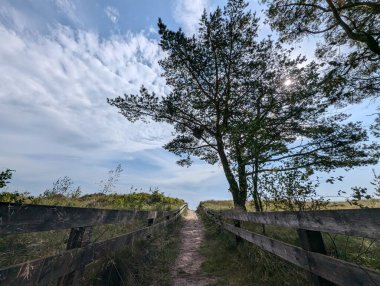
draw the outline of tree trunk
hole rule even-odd
[[[217,143],[219,158],[220,158],[225,175],[230,187],[229,189],[232,195],[234,204],[234,209],[238,211],[246,212],[246,208],[245,204],[247,199],[247,186],[246,179],[245,168],[243,169],[240,164],[238,174],[239,172],[239,185],[237,182],[233,174],[231,169],[226,155],[224,151],[223,141],[217,138]],[[243,242],[243,239],[236,235],[236,244],[239,245]],[[239,228],[241,224],[239,220],[234,220],[234,225]]]
[[[233,190],[230,188],[231,193],[232,193],[234,205],[234,210],[237,211],[242,212],[246,212],[246,205],[245,207],[246,199],[246,195],[244,196],[239,188]],[[237,236],[235,236],[237,246],[242,244],[244,241],[241,237]],[[240,228],[241,226],[241,222],[238,220],[233,220],[233,222],[234,226]]]
[[[259,172],[258,168],[259,168],[258,160],[256,158],[254,165],[254,172],[252,177],[253,181],[253,198],[256,212],[261,212],[263,211],[263,207],[262,204],[258,190],[258,180]],[[266,232],[264,223],[261,225],[262,229],[262,233],[265,235]]]
[[[246,192],[242,191],[239,189],[238,189],[235,196],[233,194],[234,208],[237,211],[241,211],[245,212],[247,211],[246,206]]]
[[[239,184],[238,197],[236,202],[234,202],[235,209],[243,211],[246,211],[246,206],[245,206],[247,198],[248,188],[246,169],[246,165],[243,159],[241,147],[239,146],[239,142],[235,142],[236,154],[237,165],[238,177]]]
[[[242,179],[246,180],[245,173],[243,174],[244,178],[240,174],[242,171],[241,167],[239,172],[239,179],[240,187],[237,182],[232,172],[226,155],[224,151],[223,141],[217,138],[217,143],[219,158],[220,158],[225,175],[230,187],[229,189],[233,197],[234,206],[235,210],[246,211],[246,207],[245,205],[247,197],[247,184]]]
[[[256,158],[254,165],[254,171],[252,177],[253,184],[253,188],[252,192],[254,203],[255,209],[257,212],[261,212],[262,210],[261,203],[258,192],[258,174],[259,176],[258,167],[258,162]]]

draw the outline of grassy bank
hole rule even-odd
[[[226,210],[233,209],[233,200],[209,200],[201,203],[206,207],[216,210]],[[330,201],[321,209],[332,209],[330,210],[339,209],[354,209],[361,208],[357,205],[350,204],[346,201]],[[362,200],[357,202],[360,206],[364,207],[373,208],[380,208],[380,199],[371,199],[367,200]],[[280,211],[284,209],[279,209],[273,206],[272,202],[265,202],[263,206],[266,206],[265,211]],[[253,202],[249,201],[246,204],[247,211],[255,211],[254,208]]]
[[[296,266],[292,266],[283,260],[259,249],[259,248],[245,242],[243,246],[236,247],[235,236],[219,231],[219,227],[214,224],[206,217],[202,215],[207,231],[206,241],[203,249],[206,260],[204,267],[205,271],[212,274],[221,276],[227,283],[222,285],[308,285],[307,278],[307,274]],[[361,238],[330,233],[322,233],[328,255],[373,269],[380,270],[380,242],[376,240]],[[300,246],[300,242],[296,230],[289,228],[267,225],[265,229],[267,236],[289,243],[293,245]],[[208,201],[203,203],[206,207],[216,210],[224,210],[232,208],[232,201]],[[346,202],[331,202],[325,207],[328,209],[342,209],[355,208]],[[262,226],[260,225],[247,222],[242,222],[241,227],[258,233],[262,233]],[[361,202],[368,207],[380,207],[380,200],[369,200]],[[252,211],[251,205],[249,210]]]
[[[131,280],[137,274],[141,282],[135,285],[151,285],[147,281],[152,278],[152,281],[161,281],[159,285],[168,285],[164,280],[169,279],[168,266],[176,255],[177,231],[178,226],[175,224],[167,229],[164,229],[147,242],[136,242],[122,253],[92,264],[87,269],[87,276],[88,285],[92,285],[99,280],[105,285],[104,279],[116,279],[116,269],[123,272],[123,279]],[[33,196],[19,193],[8,193],[4,192],[0,194],[0,201],[4,202],[85,207],[120,209],[161,210],[173,210],[184,204],[183,200],[166,196],[162,193],[156,191],[148,193],[112,194],[93,194],[81,196],[66,196],[61,194]],[[37,258],[57,254],[65,250],[69,236],[70,229],[63,230],[29,233],[6,236],[0,238],[0,268]],[[90,242],[97,242],[147,226],[147,221],[137,220],[132,220],[127,223],[93,226],[90,235]],[[125,285],[134,285],[130,282]],[[120,284],[107,284],[111,286]],[[99,273],[93,270],[98,269]]]
[[[27,193],[11,192],[0,192],[0,202],[4,202],[28,204],[53,205],[79,207],[107,208],[118,209],[158,210],[172,210],[184,204],[184,200],[165,196],[163,192],[155,191],[152,192],[133,192],[126,194],[118,194],[114,193],[108,194],[101,193],[87,194],[82,196],[78,195],[68,195],[57,193],[45,193],[38,196],[31,196]]]
[[[202,254],[205,258],[202,268],[204,272],[219,278],[218,285],[240,286],[241,285],[267,285],[271,286],[286,285],[302,286],[309,285],[304,271],[267,252],[263,251],[251,244],[245,243],[237,247],[236,245],[235,236],[220,230],[219,226],[215,225],[207,216],[200,212],[200,216],[205,226],[205,240],[201,250]]]
[[[121,252],[115,255],[96,262],[88,267],[82,280],[80,281],[81,285],[103,285],[160,286],[167,286],[172,285],[171,274],[170,272],[173,267],[179,251],[180,243],[180,238],[179,234],[182,224],[181,218],[177,223],[172,224],[155,235],[151,239],[143,241],[137,241]]]

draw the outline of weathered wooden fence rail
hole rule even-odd
[[[99,209],[95,208],[85,208],[73,207],[53,206],[35,205],[23,204],[25,205],[6,203],[0,203],[0,235],[5,235],[21,233],[34,232],[53,230],[73,228],[84,226],[90,226],[106,224],[111,224],[127,222],[133,219],[148,219],[154,214],[158,217],[163,217],[172,212],[164,211],[158,211],[154,212],[150,211],[128,210]]]
[[[0,234],[5,235],[63,229],[71,229],[66,251],[59,254],[40,258],[0,269],[0,285],[48,285],[55,281],[60,285],[70,285],[75,283],[78,274],[82,273],[85,266],[101,258],[107,258],[112,254],[124,248],[135,240],[144,239],[150,236],[156,231],[175,221],[188,205],[184,205],[174,211],[152,211],[120,210],[85,208],[64,207],[54,206],[24,205],[0,203]],[[146,220],[148,226],[107,240],[92,243],[84,240],[84,234],[95,225],[123,223],[133,219]]]
[[[202,206],[205,213],[224,229],[247,241],[252,243],[267,251],[280,257],[306,270],[310,273],[312,283],[315,285],[340,285],[345,286],[350,285],[369,285],[373,286],[380,285],[380,273],[374,270],[328,256],[326,252],[321,232],[335,233],[374,239],[380,239],[380,209],[333,210],[319,211],[291,212],[265,212],[261,213],[226,211],[214,211]],[[223,220],[230,219],[237,221],[244,221],[256,223],[273,225],[285,227],[296,228],[299,236],[302,248],[256,233],[235,226]]]

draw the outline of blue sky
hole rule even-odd
[[[100,1],[88,0],[2,0],[0,6],[0,103],[0,170],[9,168],[17,170],[8,190],[30,191],[33,195],[41,193],[59,177],[68,176],[87,193],[98,191],[98,182],[106,176],[108,170],[121,163],[124,169],[117,188],[117,192],[129,192],[131,185],[140,188],[158,187],[167,194],[183,198],[194,208],[201,199],[230,199],[226,181],[219,166],[210,166],[198,161],[191,168],[182,168],[174,164],[177,158],[160,147],[170,139],[171,127],[161,124],[129,123],[112,107],[106,103],[106,98],[137,92],[142,84],[151,90],[161,94],[169,93],[157,61],[164,56],[157,44],[158,39],[156,24],[159,17],[172,29],[180,27],[188,34],[194,33],[200,15],[204,8],[213,9],[218,5],[224,5],[226,1],[188,0],[143,0],[137,1],[127,0]],[[371,167],[365,167],[343,174],[347,178],[340,185],[322,186],[320,192],[324,194],[333,194],[339,189],[346,189],[354,185],[368,185],[371,175]],[[369,121],[367,115],[373,113],[373,104],[367,103],[353,109],[355,120]],[[299,44],[299,52],[311,56],[315,43],[313,39]],[[255,1],[251,1],[250,8],[260,13],[260,8]],[[270,31],[264,25],[260,33],[265,36]]]

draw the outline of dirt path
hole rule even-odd
[[[202,223],[198,218],[196,213],[188,209],[187,214],[184,218],[184,224],[181,233],[181,245],[180,252],[175,264],[172,275],[173,275],[174,286],[207,286],[216,285],[216,279],[212,279],[201,272],[201,264],[204,258],[200,255],[199,251],[204,235],[204,228]]]

